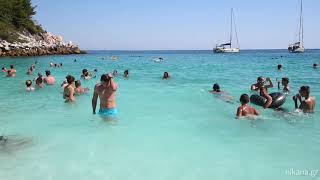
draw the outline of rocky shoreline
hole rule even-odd
[[[56,36],[46,32],[41,34],[36,35],[32,35],[27,33],[19,34],[19,38],[20,42],[10,43],[6,41],[0,39],[0,57],[9,56],[15,57],[20,56],[32,56],[55,55],[60,55],[79,54],[83,54],[86,52],[81,51],[79,47],[71,42],[67,43],[63,42],[63,38],[60,36]]]

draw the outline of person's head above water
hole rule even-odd
[[[309,97],[310,93],[310,87],[308,86],[301,86],[299,92],[302,97]]]
[[[285,86],[289,84],[289,78],[287,77],[283,77],[282,80],[282,85]]]
[[[105,74],[101,75],[100,81],[103,83],[105,83],[109,82],[112,77],[110,74]]]
[[[72,84],[75,80],[75,78],[73,76],[69,75],[65,77],[67,78],[66,79],[68,84]]]
[[[25,84],[26,84],[27,87],[30,87],[32,85],[32,81],[31,80],[27,80]]]
[[[163,77],[163,79],[165,79],[169,78],[169,73],[168,72],[164,72]]]
[[[83,69],[82,72],[82,74],[86,76],[89,75],[88,70],[87,69]]]
[[[45,72],[46,76],[50,76],[51,74],[50,70],[46,70]]]
[[[316,69],[318,65],[315,63],[312,65],[314,66],[312,67]]]
[[[78,80],[76,81],[75,82],[75,87],[77,88],[81,86],[81,82],[82,81]]]
[[[125,70],[124,72],[124,76],[127,77],[129,76],[129,70]]]
[[[277,67],[279,71],[280,70],[282,69],[282,65],[280,64],[279,63]]]
[[[250,102],[248,94],[243,94],[239,97],[241,98],[239,99],[242,105],[246,104]]]
[[[98,69],[94,69],[95,74],[97,71],[98,73]]]
[[[221,92],[219,84],[215,83],[213,86],[213,91],[216,92]]]
[[[10,67],[12,69],[14,69],[14,65],[11,64]]]

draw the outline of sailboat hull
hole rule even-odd
[[[290,53],[304,53],[305,49],[304,47],[297,47],[295,48],[289,47],[288,50]]]
[[[240,49],[238,48],[215,48],[214,51],[216,53],[239,53],[240,51]]]

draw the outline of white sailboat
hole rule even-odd
[[[291,53],[303,53],[305,51],[304,44],[304,37],[303,20],[303,9],[302,4],[303,6],[302,0],[301,0],[300,17],[299,34],[299,41],[289,45],[288,47],[288,51]]]
[[[233,9],[232,7],[231,12],[231,22],[230,37],[229,42],[222,44],[217,44],[213,51],[216,53],[238,53],[240,51],[239,46],[238,37],[236,27]],[[233,42],[232,43],[233,37],[233,30],[234,28],[235,32],[237,46],[235,47],[232,46]]]

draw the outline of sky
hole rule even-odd
[[[230,28],[230,9],[234,8],[235,17],[240,47],[242,49],[286,49],[289,43],[297,40],[300,5],[300,0],[196,0],[191,1],[185,0],[69,0],[32,0],[33,5],[37,6],[35,20],[39,23],[49,32],[63,36],[65,41],[71,41],[79,45],[81,49],[90,50],[210,50],[218,43],[228,40]],[[320,4],[320,0],[304,0],[304,16],[305,48],[320,48]]]

